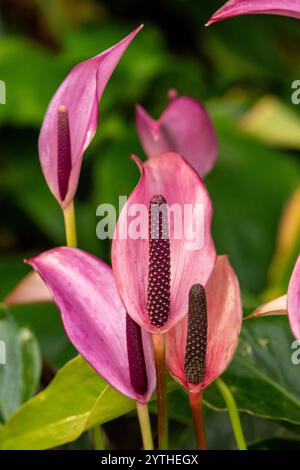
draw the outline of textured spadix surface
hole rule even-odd
[[[143,327],[151,332],[163,332],[168,330],[187,313],[189,288],[196,283],[206,284],[215,263],[216,256],[215,249],[211,234],[212,204],[208,193],[200,177],[182,157],[174,153],[166,153],[150,159],[144,164],[135,157],[141,172],[141,178],[122,210],[116,227],[114,239],[112,245],[112,265],[117,286],[126,309],[130,316]],[[158,194],[163,195],[171,211],[172,206],[178,217],[170,216],[170,257],[171,265],[170,308],[168,319],[161,328],[157,328],[150,322],[147,307],[147,300],[149,265],[149,245],[148,216],[150,200],[153,196]],[[133,230],[137,226],[139,231]]]
[[[171,330],[167,333],[167,362],[170,373],[186,388],[193,391],[201,391],[222,374],[230,362],[233,356],[237,346],[242,322],[242,311],[240,291],[238,279],[229,262],[226,256],[219,256],[214,269],[205,287],[207,299],[207,310],[208,332],[207,344],[206,365],[203,380],[197,385],[190,384],[186,377],[184,366],[184,360],[186,348],[187,330],[188,320],[187,316]]]

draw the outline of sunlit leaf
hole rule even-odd
[[[77,356],[62,368],[48,387],[23,406],[7,423],[0,431],[0,449],[42,449],[54,447],[75,440],[86,430],[91,428],[95,425],[112,420],[135,409],[135,402],[121,394],[104,381],[81,357]],[[174,389],[174,383],[170,383],[170,389]]]

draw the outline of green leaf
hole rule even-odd
[[[7,419],[18,409],[21,404],[25,402],[31,397],[38,387],[41,369],[40,354],[38,344],[32,332],[26,327],[20,328],[12,316],[6,310],[0,309],[0,339],[5,345],[5,363],[0,365],[0,408],[2,416]]]
[[[105,423],[131,411],[135,409],[135,402],[118,392],[99,376],[86,362],[80,355],[69,362],[59,371],[54,379],[46,389],[37,395],[18,410],[0,431],[0,449],[43,449],[55,447],[75,440],[85,431],[92,428],[97,424]],[[172,381],[169,386],[170,391],[178,386]]]
[[[287,319],[283,317],[271,317],[245,321],[238,350],[234,360],[227,372],[223,376],[224,380],[231,390],[237,403],[239,410],[260,417],[277,421],[284,425],[294,424],[300,426],[300,381],[295,379],[298,375],[300,365],[294,365],[292,361],[292,355],[294,351],[291,346],[294,340],[291,335]],[[224,409],[224,403],[215,386],[211,385],[207,390],[204,397],[209,406],[219,409]]]
[[[84,430],[88,429],[98,422],[105,422],[135,408],[134,402],[116,391],[97,375],[94,371],[81,357],[77,356],[62,368],[48,387],[23,406],[7,423],[0,432],[0,449],[42,449],[54,447],[74,440],[81,435]]]

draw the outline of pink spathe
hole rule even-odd
[[[292,274],[289,285],[288,290],[287,299],[288,315],[292,332],[297,340],[300,340],[300,255],[299,255]]]
[[[143,402],[148,402],[154,390],[156,382],[151,337],[146,331],[142,332],[142,336],[148,383],[147,393],[141,395],[136,392],[131,383],[127,348],[126,325],[126,312],[117,290],[111,268],[95,257],[79,249],[64,247],[59,247],[43,253],[27,261],[37,272],[48,287],[60,311],[64,327],[69,338],[76,349],[86,360],[105,380],[122,393],[133,399]]]
[[[207,25],[233,17],[241,15],[258,14],[269,14],[287,16],[299,19],[300,17],[300,0],[231,0],[226,3],[215,13],[213,15],[208,22]]]
[[[163,333],[176,324],[187,312],[189,288],[195,283],[199,282],[205,285],[215,264],[216,254],[211,232],[211,224],[213,209],[209,195],[201,179],[194,169],[180,156],[174,153],[167,153],[152,157],[143,164],[136,156],[134,159],[140,168],[141,174],[140,180],[122,210],[116,226],[115,234],[112,246],[112,265],[117,286],[124,305],[129,315],[142,327],[151,332]],[[170,307],[168,319],[162,327],[158,328],[151,324],[146,306],[149,270],[149,240],[147,227],[144,236],[136,239],[129,235],[131,218],[130,214],[138,208],[148,209],[151,199],[156,195],[162,195],[165,199],[169,209],[173,208],[175,212],[170,213],[170,259],[171,269],[170,292]],[[192,228],[199,239],[199,245],[192,243],[185,231]]]
[[[175,92],[169,93],[170,97],[170,103],[158,120],[154,120],[139,104],[136,108],[136,126],[140,140],[146,155],[150,158],[166,152],[174,152],[179,154],[185,158],[194,169],[198,172],[201,177],[205,176],[211,171],[215,164],[217,155],[217,141],[214,129],[208,113],[202,104],[198,101],[192,98],[184,96],[180,97],[173,96]]]
[[[214,269],[205,287],[207,302],[207,314],[208,328],[206,362],[204,375],[202,380],[198,385],[194,385],[188,382],[185,373],[184,362],[186,346],[188,319],[186,316],[173,328],[167,333],[167,363],[168,369],[172,376],[184,386],[188,390],[194,393],[198,393],[202,391],[211,383],[223,373],[232,359],[238,343],[242,322],[242,309],[240,289],[237,277],[226,256],[219,256]]]
[[[73,200],[77,187],[84,152],[93,138],[98,124],[98,105],[107,84],[116,66],[129,45],[141,28],[140,26],[116,45],[94,57],[78,64],[72,69],[60,86],[49,104],[41,129],[39,139],[39,157],[44,176],[51,191],[63,208],[67,207]],[[63,186],[67,186],[66,194],[62,201],[59,181],[60,167],[65,168],[62,161],[58,166],[58,115],[60,109],[66,109],[69,122],[65,127],[70,129],[71,165],[67,175],[63,175],[64,179]]]

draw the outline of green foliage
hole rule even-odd
[[[13,318],[6,309],[1,307],[0,312],[0,335],[1,341],[5,346],[4,352],[0,366],[0,413],[5,421],[19,408],[21,404],[27,401],[37,390],[40,378],[41,366],[39,347],[36,339],[31,330],[27,327],[19,327]]]
[[[0,431],[0,449],[44,449],[53,447],[73,441],[85,431],[92,428],[97,424],[101,424],[116,418],[135,409],[135,402],[118,392],[100,377],[96,373],[84,360],[80,355],[69,362],[59,371],[49,387],[25,404]],[[174,383],[170,382],[170,389],[174,388]]]

